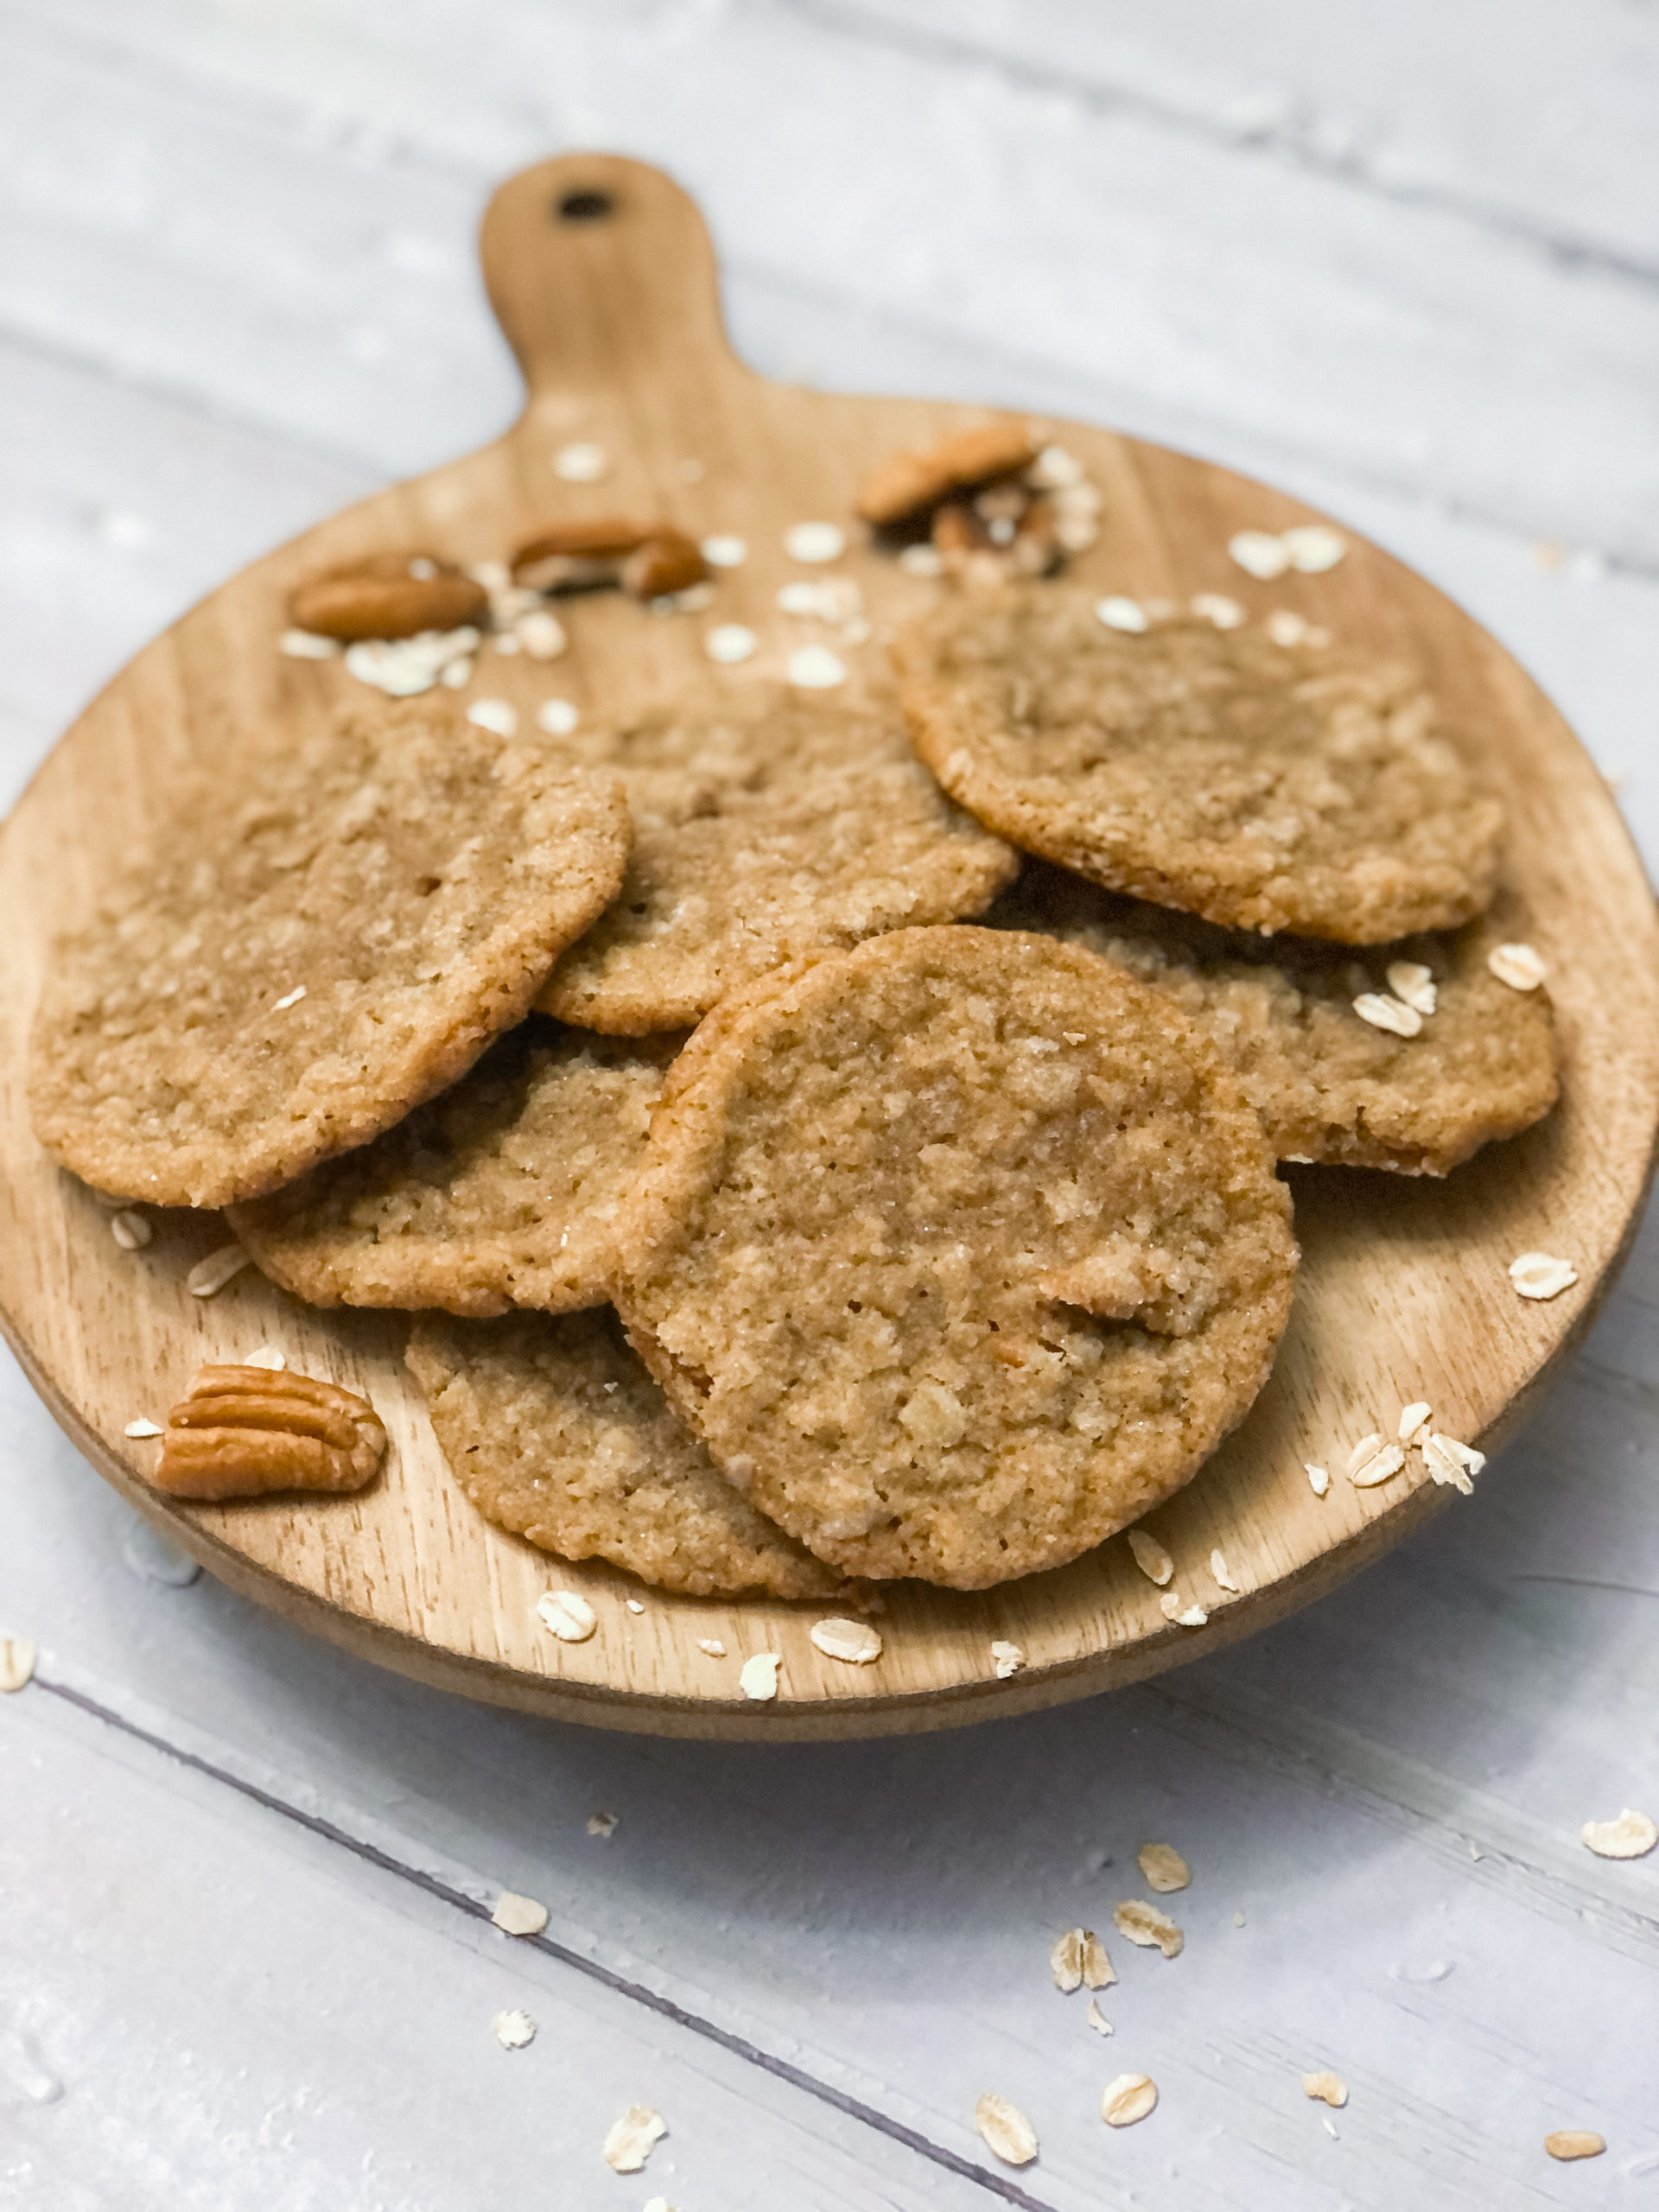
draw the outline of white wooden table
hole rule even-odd
[[[1146,1688],[1044,1717],[914,1741],[770,1751],[607,1737],[467,1707],[353,1663],[175,1568],[61,1439],[8,1360],[0,1374],[0,1627],[39,1640],[37,1681],[0,1703],[0,2206],[43,2212],[477,2212],[493,2206],[826,2212],[867,2207],[1447,2208],[1659,2204],[1659,1859],[1609,1865],[1580,1847],[1580,1823],[1659,1800],[1659,1230],[1649,1230],[1577,1368],[1476,1494],[1360,1581],[1269,1635]],[[1465,600],[1550,688],[1612,778],[1651,862],[1659,846],[1659,12],[1649,0],[332,0],[304,10],[176,0],[13,0],[0,22],[0,785],[8,802],[77,705],[153,631],[232,567],[336,505],[492,435],[516,408],[516,381],[475,280],[471,232],[492,180],[551,149],[601,143],[662,162],[700,196],[717,234],[738,342],[762,368],[839,385],[948,391],[1096,416],[1276,479],[1376,536]],[[1115,1942],[1108,2043],[1048,1981],[1049,1943],[1141,1890],[1134,1852],[1158,1837],[1192,1861],[1179,1961]],[[1033,2115],[1043,2154],[1020,2174],[995,2164],[970,2123],[987,2088]],[[638,2101],[670,2122],[645,2173],[618,2178],[599,2158],[609,2122]],[[1159,2111],[1119,2135],[1096,2116],[1103,2083],[1120,2070],[1155,2076]],[[550,1905],[539,1942],[500,1936],[480,1909],[503,1883]],[[1554,2165],[1541,2139],[1560,2126],[1602,2132],[1604,2159]],[[1309,2068],[1334,2067],[1351,2092],[1336,2114],[1301,2094]],[[516,2006],[539,2023],[528,2050],[500,2049],[490,2019]]]

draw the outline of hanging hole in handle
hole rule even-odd
[[[579,224],[591,223],[607,219],[615,213],[615,200],[610,192],[597,188],[578,188],[564,192],[555,203],[555,213],[560,221]]]

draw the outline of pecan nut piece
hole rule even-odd
[[[622,563],[654,534],[651,527],[621,518],[599,518],[550,525],[518,548],[510,564],[514,584],[544,593],[570,592],[616,585],[620,580]]]
[[[291,623],[300,629],[346,641],[400,639],[427,631],[448,631],[479,620],[489,605],[485,588],[430,556],[418,553],[386,553],[303,582],[292,591],[287,606]]]
[[[963,502],[949,502],[935,511],[931,535],[944,572],[969,583],[993,588],[1013,578],[1041,577],[1058,566],[1062,555],[1051,502],[1009,486],[982,495],[971,505]]]
[[[869,474],[859,490],[855,510],[862,519],[882,530],[921,517],[949,496],[1025,470],[1038,455],[1038,442],[1023,424],[1006,421],[958,431],[925,449],[900,452]]]
[[[645,539],[623,563],[620,580],[625,589],[641,601],[669,596],[688,589],[708,578],[709,567],[696,543],[683,533],[664,528]]]
[[[187,1397],[169,1412],[153,1484],[173,1496],[200,1499],[252,1497],[279,1490],[301,1489],[335,1493],[359,1490],[374,1476],[387,1448],[387,1433],[367,1400],[354,1393],[307,1376],[251,1366],[209,1364],[199,1370]]]

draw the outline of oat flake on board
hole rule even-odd
[[[1123,2074],[1115,2078],[1103,2091],[1100,2116],[1107,2125],[1116,2128],[1132,2125],[1149,2115],[1158,2102],[1158,2091],[1150,2077],[1138,2074]]]
[[[1320,2101],[1334,2109],[1340,2109],[1346,2104],[1348,2094],[1345,2085],[1335,2072],[1325,2070],[1305,2073],[1302,2077],[1303,2093],[1308,2099]]]
[[[1541,1252],[1529,1252],[1519,1255],[1509,1264],[1507,1271],[1514,1289],[1524,1298],[1540,1301],[1552,1299],[1578,1282],[1578,1275],[1571,1262],[1562,1258]]]
[[[630,2107],[611,2127],[605,2139],[602,2153],[606,2164],[617,2174],[634,2173],[643,2169],[656,2143],[668,2133],[667,2125],[659,2114],[648,2107],[638,2105]]]
[[[575,1643],[587,1641],[595,1634],[598,1617],[589,1602],[575,1592],[562,1590],[546,1592],[537,1600],[535,1610],[545,1627],[561,1642]]]
[[[1141,1900],[1128,1900],[1114,1907],[1113,1921],[1121,1934],[1141,1948],[1157,1948],[1166,1960],[1178,1956],[1184,1947],[1184,1932],[1177,1923],[1156,1908]]]
[[[31,1639],[20,1636],[0,1636],[0,1694],[11,1694],[22,1690],[33,1679],[37,1658],[36,1646]]]
[[[1614,1821],[1585,1823],[1580,1831],[1582,1843],[1592,1852],[1603,1858],[1625,1859],[1648,1855],[1659,1843],[1659,1828],[1652,1819],[1641,1811],[1626,1807]]]
[[[879,1631],[866,1622],[832,1617],[815,1623],[809,1632],[813,1645],[827,1656],[854,1665],[867,1665],[880,1658],[884,1642]]]
[[[979,2096],[975,2107],[975,2122],[979,2133],[995,2156],[1007,2164],[1020,2167],[1032,2162],[1038,2155],[1039,2145],[1035,2130],[1025,2114],[1006,2099],[988,2092]]]
[[[1172,1847],[1163,1842],[1148,1842],[1137,1853],[1137,1862],[1148,1885],[1156,1892],[1166,1894],[1184,1891],[1190,1885],[1190,1870],[1183,1857]]]
[[[537,1901],[520,1894],[504,1890],[499,1896],[492,1914],[493,1925],[513,1936],[524,1937],[538,1936],[546,1929],[549,1917],[548,1907]]]
[[[1016,1643],[1006,1640],[993,1640],[990,1649],[995,1678],[1001,1680],[1009,1679],[1027,1664],[1027,1656],[1023,1648]]]
[[[744,1662],[740,1672],[740,1687],[745,1697],[754,1701],[770,1701],[777,1697],[779,1687],[779,1669],[781,1664],[781,1654],[767,1651],[753,1655]]]
[[[1171,1581],[1174,1570],[1174,1563],[1171,1555],[1154,1536],[1144,1529],[1135,1528],[1127,1531],[1127,1541],[1138,1567],[1154,1584],[1162,1586]]]

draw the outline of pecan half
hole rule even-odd
[[[1000,477],[1017,474],[1030,466],[1039,452],[1038,442],[1023,424],[1006,421],[956,432],[929,448],[900,452],[866,477],[857,497],[856,512],[862,519],[883,530],[922,516],[953,493],[968,490]]]
[[[696,543],[680,532],[666,528],[654,532],[639,545],[623,564],[620,578],[625,589],[643,601],[676,594],[706,579],[710,571]]]
[[[448,631],[480,619],[489,603],[485,588],[430,556],[417,552],[383,554],[306,581],[292,590],[288,604],[289,620],[296,628],[346,641],[404,639],[425,631]]]
[[[303,1375],[254,1366],[209,1364],[200,1370],[186,1398],[170,1410],[153,1483],[171,1495],[201,1499],[250,1497],[291,1488],[339,1493],[359,1489],[373,1477],[387,1448],[387,1433],[368,1402],[359,1395]]]
[[[1062,558],[1051,502],[1009,484],[981,493],[973,503],[950,502],[938,507],[932,518],[931,538],[944,572],[969,583],[993,587],[1012,577],[1039,577],[1051,573]]]
[[[514,583],[522,587],[547,593],[575,591],[615,585],[620,582],[623,561],[654,534],[650,526],[620,518],[601,518],[550,525],[519,547],[510,563]]]

